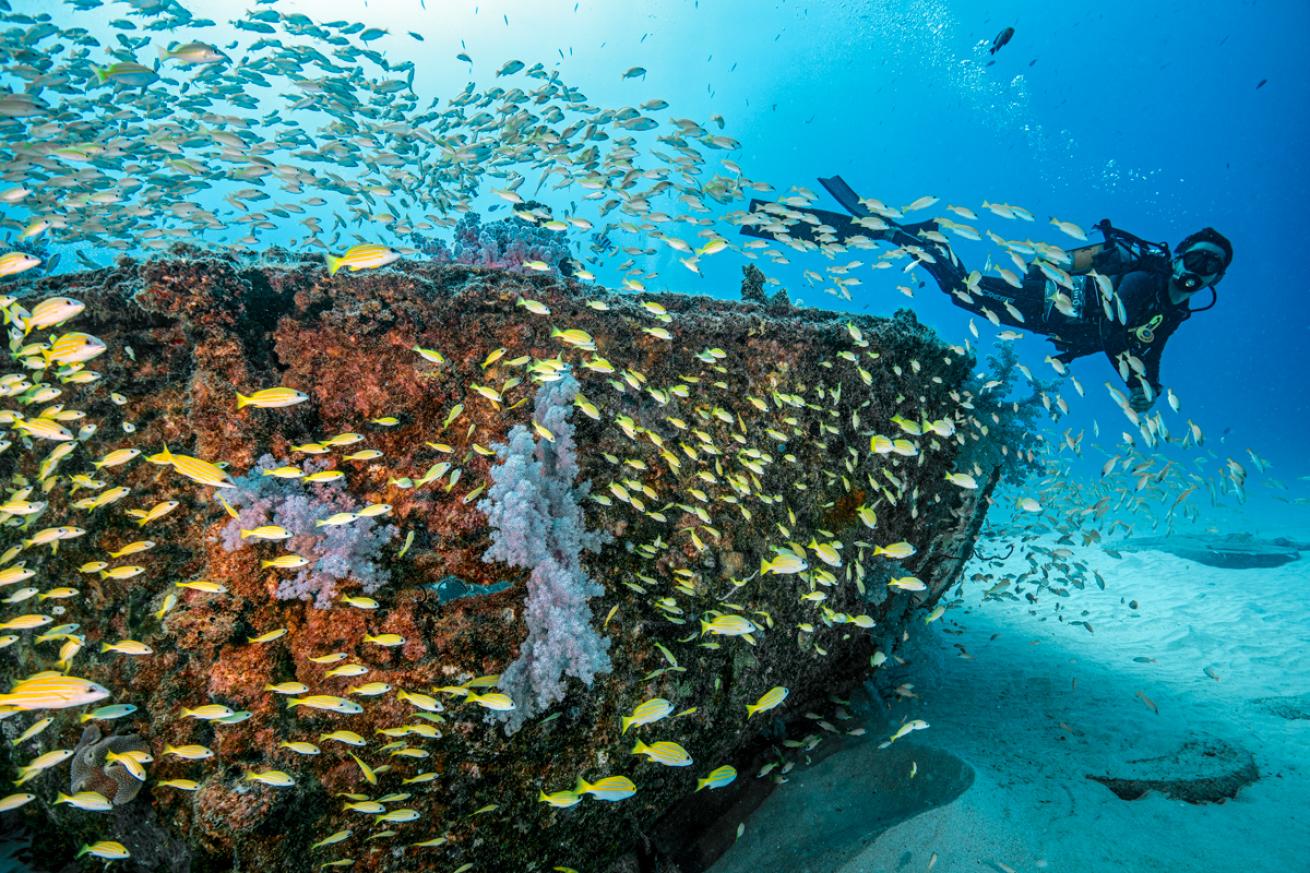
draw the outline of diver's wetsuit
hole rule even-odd
[[[816,225],[801,221],[790,224],[786,233],[791,239],[815,242],[822,224],[826,238],[841,242],[858,235],[916,249],[928,256],[919,262],[957,306],[981,314],[992,313],[1001,323],[1046,335],[1057,348],[1056,359],[1065,362],[1100,351],[1119,369],[1119,356],[1126,352],[1141,360],[1146,378],[1157,396],[1160,390],[1159,371],[1162,350],[1169,337],[1190,314],[1188,304],[1176,305],[1169,300],[1170,267],[1167,258],[1135,257],[1124,246],[1105,244],[1089,257],[1090,267],[1110,279],[1123,306],[1125,321],[1107,318],[1094,279],[1084,271],[1074,277],[1073,316],[1066,316],[1047,302],[1048,278],[1035,266],[1031,266],[1018,289],[998,277],[981,277],[974,292],[966,289],[967,272],[948,245],[925,239],[917,234],[938,228],[934,222],[901,225],[880,216],[886,228],[872,228],[857,224],[848,216],[823,210],[780,207],[794,213],[806,213],[818,220]],[[768,228],[745,225],[742,233],[765,239],[778,239]],[[750,211],[778,209],[777,205],[753,199]],[[1129,370],[1129,388],[1137,388],[1139,378]],[[1007,301],[1023,318],[1016,319],[1005,306]]]

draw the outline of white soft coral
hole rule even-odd
[[[587,532],[580,502],[590,486],[574,486],[578,470],[570,416],[579,385],[570,374],[558,380],[541,385],[535,398],[534,419],[554,436],[554,441],[535,439],[528,428],[520,424],[510,430],[508,443],[495,446],[501,461],[491,472],[492,484],[479,507],[488,517],[492,530],[492,544],[483,555],[484,561],[498,561],[530,570],[525,615],[528,632],[517,659],[502,673],[501,686],[515,702],[516,708],[508,714],[511,733],[529,718],[563,699],[566,676],[573,676],[590,686],[596,675],[610,670],[609,641],[595,631],[588,599],[603,593],[603,588],[589,578],[581,564],[582,551],[597,551],[609,538],[604,532]]]

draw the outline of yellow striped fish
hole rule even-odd
[[[60,709],[83,705],[109,697],[110,692],[101,685],[78,677],[65,675],[54,671],[46,671],[31,676],[16,683],[8,693],[0,694],[0,705],[7,706],[20,710]]]
[[[638,739],[632,750],[632,754],[645,754],[652,760],[667,766],[677,767],[688,766],[693,763],[691,756],[682,746],[675,742],[669,741],[660,741],[649,745]]]
[[[340,256],[326,255],[326,263],[331,277],[340,269],[345,266],[352,272],[367,269],[375,269],[391,263],[399,259],[401,255],[384,245],[374,244],[360,244],[350,248]]]
[[[173,453],[166,447],[159,453],[148,456],[147,460],[156,464],[171,464],[178,473],[201,484],[216,487],[235,487],[235,485],[221,468],[214,464],[195,457]]]

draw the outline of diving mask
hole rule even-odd
[[[1175,256],[1173,260],[1173,281],[1178,288],[1186,292],[1195,292],[1206,286],[1214,284],[1223,273],[1226,262],[1226,255],[1222,249],[1208,242],[1196,242],[1185,251]]]

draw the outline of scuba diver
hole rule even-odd
[[[936,220],[904,225],[871,210],[839,176],[818,180],[850,215],[751,200],[751,219],[741,228],[745,235],[782,241],[838,244],[856,236],[886,241],[909,252],[956,305],[997,322],[1043,334],[1055,345],[1060,363],[1103,351],[1132,391],[1128,402],[1137,413],[1148,410],[1160,392],[1159,369],[1163,347],[1176,329],[1194,313],[1212,308],[1218,300],[1215,285],[1222,279],[1233,257],[1231,242],[1210,227],[1185,237],[1171,255],[1168,244],[1147,242],[1102,220],[1097,226],[1105,241],[1064,252],[1053,246],[1010,243],[1009,251],[1034,255],[1023,277],[968,274],[939,230]],[[1208,287],[1214,297],[1204,308],[1190,308],[1194,296]]]

